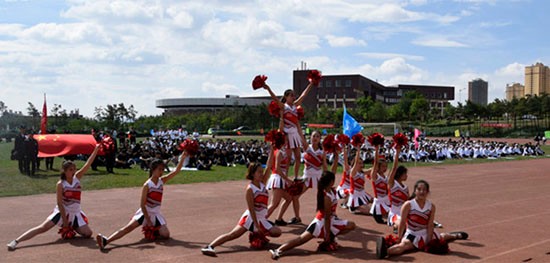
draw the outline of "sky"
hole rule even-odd
[[[546,15],[550,7],[550,0],[345,0],[208,1],[200,0],[175,1],[165,0],[146,1],[88,0],[51,1],[43,0],[0,0],[0,99],[9,109],[27,114],[28,102],[41,111],[45,93],[49,110],[56,103],[68,112],[77,108],[83,116],[93,117],[96,107],[122,103],[128,108],[132,104],[139,115],[160,115],[163,111],[155,107],[155,100],[169,98],[220,98],[228,94],[243,96],[266,96],[267,92],[250,88],[254,75],[263,74],[268,76],[267,82],[278,95],[292,86],[292,71],[298,69],[304,60],[308,68],[321,70],[324,75],[343,74],[359,74],[386,85],[407,84],[446,85],[455,86],[455,102],[467,100],[468,82],[479,77],[489,82],[489,103],[496,98],[504,99],[506,83],[524,83],[524,68],[537,62],[550,64],[550,22]]]

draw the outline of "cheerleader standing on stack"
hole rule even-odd
[[[364,164],[361,158],[360,145],[356,145],[355,148],[356,150],[352,168],[350,174],[350,187],[348,201],[347,205],[350,212],[354,213],[369,214],[368,203],[373,201],[372,196],[365,192],[365,180],[366,182],[365,174],[363,171],[363,166]]]
[[[284,92],[284,95],[280,101],[267,84],[263,86],[269,93],[274,101],[276,101],[279,106],[283,111],[282,116],[284,119],[284,131],[288,139],[288,146],[289,152],[292,152],[294,157],[294,178],[297,180],[301,162],[301,155],[300,150],[304,145],[308,145],[302,132],[301,126],[299,122],[299,117],[297,107],[301,105],[306,96],[314,85],[310,81],[310,83],[303,92],[298,99],[295,99],[295,95],[293,90],[289,89]]]
[[[387,216],[390,207],[390,202],[388,194],[388,184],[387,178],[384,174],[387,169],[387,164],[385,158],[381,157],[379,153],[379,147],[377,144],[375,147],[375,155],[374,164],[371,170],[371,177],[374,194],[374,200],[370,210],[370,212],[377,223],[382,224],[387,224],[382,217]]]
[[[149,236],[144,229],[147,239],[153,239],[157,238],[168,239],[170,235],[165,219],[160,210],[163,194],[163,185],[176,176],[182,168],[184,160],[188,155],[186,150],[180,156],[175,170],[163,176],[165,164],[162,160],[158,159],[153,160],[150,165],[149,178],[143,185],[140,201],[140,207],[127,225],[119,229],[108,237],[98,234],[96,240],[99,247],[102,250],[110,243],[123,237],[141,225],[145,228],[154,228],[153,236]]]
[[[418,180],[414,186],[414,193],[410,200],[404,203],[401,210],[402,220],[400,222],[398,230],[398,243],[388,248],[384,237],[379,237],[377,241],[377,258],[381,259],[387,256],[398,255],[402,254],[407,251],[415,249],[426,250],[433,244],[432,239],[436,239],[437,244],[445,244],[457,240],[463,240],[468,238],[467,232],[455,232],[438,234],[434,229],[434,220],[436,211],[436,207],[431,201],[427,199],[429,192],[429,184],[423,180]],[[445,251],[432,252],[435,253],[444,253],[448,251]]]
[[[93,232],[88,225],[88,220],[81,208],[81,187],[80,180],[90,167],[96,156],[100,147],[98,143],[92,153],[82,168],[77,171],[75,163],[68,161],[63,162],[62,167],[61,178],[57,183],[56,194],[57,204],[52,214],[41,224],[28,230],[20,236],[7,244],[8,250],[13,251],[20,242],[28,240],[47,231],[56,225],[61,226],[63,230],[73,229],[77,233],[84,237],[91,237]]]
[[[201,250],[204,255],[213,256],[217,256],[214,248],[239,237],[248,231],[256,234],[267,235],[273,237],[277,237],[281,235],[281,230],[266,219],[267,218],[268,193],[265,185],[267,176],[264,172],[260,163],[250,163],[247,172],[246,177],[250,182],[247,187],[245,196],[246,198],[248,209],[242,215],[237,225],[228,233],[219,236],[207,246]],[[271,153],[268,159],[268,164],[270,163],[272,156]]]
[[[321,135],[318,131],[314,131],[311,136],[311,143],[305,151],[304,157],[305,165],[303,177],[301,179],[304,183],[300,193],[292,197],[293,209],[294,209],[295,217],[291,219],[288,223],[291,224],[296,224],[301,223],[300,210],[300,205],[299,198],[310,188],[317,189],[317,185],[320,178],[322,174],[322,171],[326,170],[327,165],[326,162],[326,154],[323,150],[321,144]]]
[[[340,219],[337,217],[335,212],[338,204],[338,198],[335,189],[333,188],[335,177],[334,172],[328,171],[324,171],[318,183],[317,202],[317,214],[311,223],[303,233],[298,237],[280,246],[278,249],[270,250],[272,259],[278,259],[286,251],[301,245],[307,242],[315,237],[324,239],[319,248],[323,250],[333,251],[338,247],[334,240],[335,236],[347,233],[355,228],[355,223],[351,221]],[[332,171],[335,171],[337,167],[337,162],[333,162]]]

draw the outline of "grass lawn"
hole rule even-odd
[[[45,193],[54,193],[56,183],[59,179],[59,171],[46,171],[40,170],[33,178],[19,173],[17,161],[10,160],[10,152],[13,147],[13,143],[0,143],[0,197],[38,194]],[[98,167],[98,171],[89,170],[87,174],[83,177],[83,185],[86,190],[116,188],[141,186],[145,182],[148,177],[148,172],[143,171],[137,167],[130,169],[115,169],[115,174],[107,174],[104,167]],[[215,182],[231,180],[244,180],[244,175],[246,171],[246,166],[238,165],[235,167],[224,167],[214,166],[211,171],[187,171],[183,170],[168,184],[184,184],[202,182]],[[404,163],[406,167],[437,165],[474,163],[511,161],[515,161],[525,159],[531,159],[534,157],[518,157],[514,160],[499,159],[495,160],[452,160],[437,164],[433,163]],[[54,168],[58,169],[62,161],[62,158],[55,158],[54,164]],[[550,153],[550,144],[542,147],[548,156]],[[81,161],[77,161],[77,168],[81,168],[84,163]],[[41,168],[45,167],[44,162],[41,162]]]

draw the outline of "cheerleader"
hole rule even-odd
[[[64,235],[61,237],[66,238],[64,233],[70,232],[74,234],[73,230],[82,236],[88,238],[92,236],[92,231],[88,225],[88,220],[81,208],[81,185],[80,180],[90,167],[96,156],[101,144],[97,144],[92,153],[82,168],[77,171],[75,163],[71,161],[64,161],[62,165],[61,178],[57,183],[56,194],[57,204],[53,211],[42,224],[28,230],[20,236],[7,244],[8,250],[11,251],[15,250],[17,246],[20,242],[28,240],[47,231],[56,225],[63,228],[59,231]]]
[[[277,249],[268,250],[271,254],[272,259],[278,259],[285,251],[301,245],[316,237],[317,238],[321,238],[325,241],[319,246],[320,250],[325,250],[332,251],[336,249],[337,245],[334,240],[337,235],[347,233],[355,228],[355,223],[351,221],[340,219],[337,217],[335,212],[338,202],[338,198],[335,190],[333,187],[335,179],[334,173],[330,171],[324,171],[318,183],[317,202],[317,214],[305,231],[298,237],[282,245]]]
[[[294,157],[294,179],[298,178],[301,161],[301,156],[300,149],[307,144],[300,125],[299,120],[297,107],[301,105],[306,96],[314,85],[310,83],[303,92],[298,99],[295,99],[295,95],[293,90],[289,89],[284,92],[284,95],[280,101],[267,84],[263,86],[269,93],[274,101],[278,103],[280,108],[283,110],[282,116],[284,119],[284,131],[288,139],[288,146],[289,152],[292,152]]]
[[[281,207],[275,221],[275,225],[284,226],[288,224],[281,218],[290,204],[292,198],[286,190],[289,185],[293,183],[287,176],[288,168],[290,161],[290,157],[284,149],[286,143],[284,137],[278,142],[273,142],[273,154],[274,158],[271,164],[271,175],[267,183],[267,190],[272,190],[272,195],[271,202],[268,208],[268,212],[267,217],[269,217],[279,205],[282,199],[284,199],[283,205]]]
[[[252,233],[277,237],[281,235],[281,230],[277,227],[267,220],[267,215],[268,193],[265,185],[267,176],[264,172],[260,163],[250,163],[247,172],[246,177],[250,182],[246,190],[246,198],[248,209],[242,215],[237,225],[228,233],[219,236],[207,246],[201,250],[204,255],[212,256],[216,256],[214,248],[227,242],[235,239],[241,236],[248,231]]]
[[[350,182],[350,175],[349,177],[350,171],[348,157],[348,150],[349,152],[347,145],[345,145],[343,151],[343,160],[344,164],[343,167],[343,171],[341,181],[336,190],[337,191],[337,195],[339,199],[344,199],[344,202],[342,202],[341,207],[346,209],[347,208],[347,202],[349,202],[345,199],[348,197],[351,183]]]
[[[370,212],[377,223],[382,224],[386,224],[383,217],[387,215],[390,208],[390,202],[388,194],[388,188],[387,179],[384,174],[387,169],[387,164],[385,158],[380,156],[379,152],[379,148],[378,144],[375,148],[375,155],[374,164],[371,170],[371,180],[373,188],[374,196],[374,200],[370,210]]]
[[[388,225],[393,227],[396,232],[399,225],[401,218],[401,208],[404,202],[408,200],[409,196],[409,191],[408,186],[403,183],[408,179],[407,168],[401,165],[398,167],[398,163],[400,151],[400,147],[396,147],[396,152],[394,156],[394,163],[388,179],[388,188],[390,193],[389,197],[391,205],[390,210],[388,216]]]
[[[141,225],[143,225],[146,238],[151,239],[157,238],[168,239],[170,235],[165,219],[160,210],[163,196],[163,185],[176,176],[182,168],[184,160],[188,155],[186,150],[180,156],[175,170],[163,176],[165,164],[162,160],[158,159],[153,160],[150,165],[149,178],[143,185],[140,201],[140,207],[130,221],[126,225],[107,237],[101,234],[96,235],[96,240],[100,250],[105,249],[106,245],[123,237]],[[153,236],[148,236],[145,227],[149,228],[153,228]]]
[[[387,256],[398,255],[402,254],[407,251],[415,249],[425,250],[429,251],[430,246],[434,246],[432,240],[437,241],[437,244],[444,244],[457,240],[464,240],[468,238],[467,232],[455,232],[438,234],[434,229],[434,219],[436,211],[436,207],[431,201],[427,199],[429,192],[429,185],[425,180],[420,180],[415,183],[413,196],[402,205],[401,212],[403,220],[400,221],[398,229],[398,243],[388,248],[384,237],[379,237],[377,241],[377,258],[381,259]],[[445,253],[446,251],[433,252],[436,253]]]
[[[354,159],[352,168],[350,174],[350,185],[349,196],[347,206],[350,212],[354,213],[369,214],[368,204],[373,200],[371,196],[365,191],[365,172],[363,172],[363,161],[361,158],[360,145],[357,145]]]

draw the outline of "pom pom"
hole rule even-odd
[[[304,114],[304,110],[303,107],[299,105],[299,106],[296,107],[298,118],[299,120],[303,119],[305,112]]]
[[[271,130],[266,134],[265,139],[266,142],[271,142],[272,146],[276,149],[280,149],[285,143],[285,135],[282,131],[276,130]]]
[[[387,249],[388,248],[396,244],[400,243],[398,236],[392,234],[388,234],[384,239],[386,244]]]
[[[276,117],[276,118],[280,118],[280,111],[281,109],[279,105],[276,101],[271,101],[269,105],[268,106],[268,111],[270,115]]]
[[[302,180],[295,180],[291,185],[287,187],[287,192],[292,196],[297,196],[301,194],[305,184]]]
[[[258,75],[253,79],[252,84],[252,86],[254,90],[261,88],[265,85],[265,81],[267,80],[267,76],[263,75]]]
[[[351,140],[351,144],[355,147],[359,147],[364,144],[365,138],[361,133],[356,133],[358,134],[353,135]]]
[[[323,241],[323,242],[319,244],[318,249],[319,251],[323,251],[328,252],[336,251],[338,247],[338,243],[337,243],[334,241]]]
[[[350,137],[345,134],[340,134],[336,136],[336,142],[341,145],[344,146],[350,143]]]
[[[60,234],[62,239],[70,239],[74,237],[75,237],[76,233],[72,227],[68,226],[67,227],[63,227],[59,229],[58,234]]]
[[[249,233],[249,239],[250,247],[253,249],[263,249],[269,243],[269,239],[263,233],[257,232],[253,232]]]
[[[333,152],[336,150],[335,147],[335,139],[333,134],[329,134],[323,139],[322,146],[324,151],[327,152]]]
[[[368,140],[371,145],[375,146],[379,146],[384,144],[384,136],[382,134],[378,133],[374,133],[369,136],[368,135]]]
[[[408,144],[408,139],[404,134],[400,133],[397,134],[393,136],[393,142],[394,140],[392,147],[396,146],[396,148],[400,148],[403,146],[409,145]]]
[[[424,246],[424,251],[432,254],[436,254],[441,255],[449,253],[449,248],[448,244],[445,240],[437,238],[433,238],[428,244]]]
[[[308,74],[308,80],[312,85],[317,86],[318,86],[320,81],[322,77],[321,72],[317,70],[311,70]]]
[[[152,241],[156,240],[160,235],[159,232],[160,226],[156,227],[152,226],[143,226],[142,228],[142,232],[144,235],[145,239]]]
[[[187,139],[180,144],[180,148],[182,151],[186,151],[190,154],[188,155],[194,156],[199,150],[199,146],[197,140]]]

